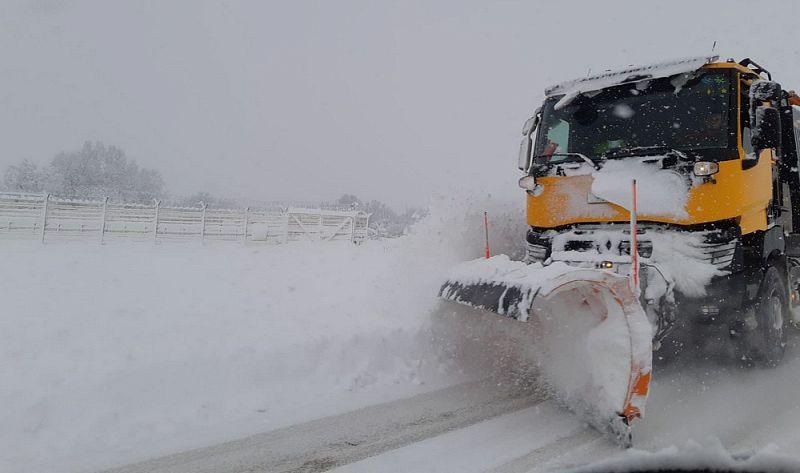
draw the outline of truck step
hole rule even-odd
[[[786,249],[785,250],[787,256],[794,257],[800,257],[800,233],[793,233],[786,235],[785,240]]]

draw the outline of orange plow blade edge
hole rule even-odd
[[[456,268],[440,290],[440,296],[447,300],[490,311],[533,324],[534,346],[545,383],[554,397],[596,428],[612,435],[623,447],[632,445],[631,422],[643,416],[652,370],[652,328],[628,278],[606,270],[576,268],[559,262],[546,266],[509,260],[504,254],[492,258],[472,261]]]

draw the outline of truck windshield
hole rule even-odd
[[[633,83],[602,90],[598,93],[581,95],[564,107],[555,109],[560,97],[550,97],[545,103],[540,127],[534,152],[535,162],[542,164],[552,163],[571,159],[569,153],[578,153],[594,159],[613,153],[623,155],[626,149],[645,148],[662,148],[682,150],[692,150],[727,147],[728,138],[728,113],[731,88],[727,73],[719,71],[700,71],[695,77],[687,81],[675,77]]]

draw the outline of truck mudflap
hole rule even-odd
[[[628,278],[606,270],[577,268],[558,262],[546,266],[513,261],[503,254],[494,257],[467,262],[453,269],[440,291],[440,296],[446,300],[493,312],[535,325],[533,347],[542,368],[544,380],[554,397],[600,430],[610,434],[623,446],[631,446],[631,421],[644,415],[652,367],[652,328]]]

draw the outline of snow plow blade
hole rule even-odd
[[[444,299],[534,324],[534,347],[543,370],[544,379],[556,399],[574,411],[596,428],[610,434],[622,445],[627,447],[632,444],[630,425],[634,418],[643,417],[651,373],[652,357],[652,336],[650,324],[627,277],[606,270],[578,268],[557,262],[546,266],[537,263],[529,265],[501,255],[492,258],[469,261],[455,268],[438,293]]]

